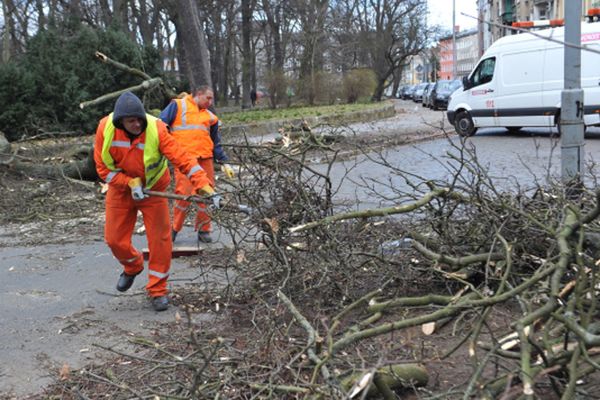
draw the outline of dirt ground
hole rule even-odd
[[[313,387],[313,369],[306,355],[307,333],[277,299],[277,283],[284,272],[275,269],[260,239],[248,239],[240,251],[223,228],[218,234],[220,243],[201,247],[197,256],[174,259],[170,281],[173,306],[166,313],[153,312],[144,294],[145,277],[138,279],[130,292],[121,295],[114,288],[120,269],[103,242],[103,198],[98,183],[31,178],[0,168],[2,223],[0,230],[0,271],[7,278],[0,280],[0,321],[0,399],[185,398],[303,398],[306,394],[284,386]],[[402,227],[391,223],[385,229],[373,227],[359,241],[353,232],[338,232],[347,252],[323,267],[327,272],[298,265],[295,277],[303,278],[286,284],[294,303],[318,331],[325,347],[334,316],[356,299],[380,287],[404,296],[418,296],[449,290],[437,274],[420,267],[424,261],[411,251],[394,252],[391,259],[358,265],[342,261],[371,236],[391,240],[401,235]],[[345,375],[355,370],[364,373],[381,365],[419,363],[427,369],[429,380],[423,388],[400,391],[402,398],[429,398],[435,393],[445,393],[444,398],[461,398],[483,352],[470,357],[464,345],[448,357],[443,357],[473,329],[473,315],[466,309],[459,317],[440,328],[433,336],[424,335],[420,326],[387,334],[349,346],[327,365],[334,375]],[[353,133],[337,143],[341,152],[350,158],[361,147],[383,148],[444,136],[436,124],[443,120],[443,113],[424,113],[414,103],[397,102],[398,115],[386,121],[351,126]],[[61,162],[60,155],[49,155],[46,150],[74,143],[90,143],[90,138],[20,143],[22,157],[43,162]],[[486,342],[494,335],[508,333],[507,327],[515,311],[510,308],[499,310],[478,339]],[[331,338],[369,324],[363,309],[345,315]],[[401,309],[383,315],[378,323],[397,320],[418,312],[430,312],[436,309],[426,308],[413,310]],[[484,372],[493,376],[494,369],[517,369],[516,364],[491,364]],[[180,244],[195,245],[189,225],[180,237]],[[145,246],[140,223],[133,243],[141,247]],[[312,263],[310,256],[302,254],[298,259]],[[366,245],[375,254],[378,246]]]

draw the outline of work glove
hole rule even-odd
[[[141,178],[137,177],[129,180],[128,185],[130,187],[131,191],[132,198],[136,201],[138,201],[142,200],[146,197],[143,191],[142,183]]]
[[[221,204],[222,198],[219,194],[217,194],[211,186],[207,184],[207,185],[204,186],[197,190],[197,193],[206,197],[212,203],[208,206],[214,209],[219,209],[221,208]]]
[[[233,168],[228,164],[224,164],[220,166],[222,171],[228,179],[233,179],[235,175]]]

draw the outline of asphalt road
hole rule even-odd
[[[153,313],[144,295],[145,276],[137,280],[130,293],[120,294],[114,288],[119,272],[118,266],[100,237],[87,239],[85,245],[49,246],[31,248],[15,246],[0,247],[0,338],[0,394],[12,391],[18,395],[37,391],[56,377],[62,365],[78,368],[92,362],[98,362],[105,352],[100,352],[92,344],[97,343],[122,349],[128,347],[122,333],[146,335],[155,324],[175,320],[175,307],[164,313]],[[440,139],[387,149],[381,153],[369,153],[334,165],[332,172],[334,184],[339,186],[336,200],[358,200],[359,207],[366,208],[388,203],[401,191],[411,190],[404,180],[407,175],[427,179],[448,179],[453,164],[447,156],[448,152],[459,154],[461,140],[453,134],[449,139]],[[503,189],[528,188],[560,178],[560,142],[546,129],[526,130],[518,134],[509,134],[503,129],[482,131],[465,142],[476,154],[481,165],[489,169],[489,174]],[[433,112],[413,103],[397,101],[398,115],[387,120],[354,125],[356,132],[384,133],[435,130],[442,126],[449,130],[442,111]],[[185,281],[193,280],[200,272],[183,258],[173,262],[172,277]],[[595,163],[600,153],[600,130],[590,130],[586,140],[586,161]],[[6,243],[15,232],[8,227],[0,227],[0,242]],[[192,231],[182,235],[180,240],[193,237]],[[135,240],[143,246],[143,239],[138,236]],[[221,280],[216,270],[213,280]],[[381,200],[381,195],[390,196],[389,200]]]
[[[503,128],[493,128],[480,129],[476,135],[462,141],[445,122],[445,130],[451,134],[447,137],[389,149],[376,153],[367,153],[347,161],[336,163],[332,169],[334,186],[338,188],[337,197],[341,199],[356,202],[360,209],[392,204],[393,200],[382,200],[382,197],[397,198],[397,193],[413,191],[406,182],[407,178],[414,182],[429,180],[449,181],[459,164],[448,155],[459,157],[465,149],[471,154],[464,153],[467,158],[476,159],[499,189],[505,191],[527,190],[561,181],[561,145],[560,138],[554,128],[526,128],[515,134],[510,134]],[[600,128],[589,128],[586,134],[584,151],[587,177],[586,181],[589,185],[593,185],[593,176],[599,172],[592,167],[600,161]],[[399,106],[411,111],[410,119],[431,126],[431,121],[439,120],[442,111],[435,112],[417,107],[410,101],[399,101]],[[390,129],[399,122],[393,121],[384,129]],[[321,166],[322,171],[327,167]]]

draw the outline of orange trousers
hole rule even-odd
[[[136,275],[142,272],[144,268],[143,254],[132,245],[132,236],[137,218],[138,209],[142,213],[147,239],[149,251],[148,276],[147,292],[152,297],[162,296],[168,294],[167,285],[172,253],[172,248],[168,200],[164,198],[150,197],[140,201],[133,201],[129,190],[117,190],[109,187],[106,198],[106,210],[105,239],[114,256],[122,265],[126,274],[131,275]]]
[[[173,213],[173,224],[172,229],[177,232],[182,229],[190,203],[186,201],[178,200],[175,203]],[[175,184],[176,182],[175,193],[178,194],[189,195],[195,193],[195,189],[188,177],[175,168]],[[211,232],[211,218],[205,211],[207,206],[198,202],[199,209],[196,216],[195,225],[194,229],[206,232]],[[197,158],[198,164],[205,170],[210,183],[214,188],[214,166],[212,158],[208,159]]]

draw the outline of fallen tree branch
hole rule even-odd
[[[413,203],[399,206],[397,206],[375,209],[338,214],[324,218],[320,220],[293,227],[288,230],[292,233],[299,232],[312,229],[318,226],[330,224],[334,222],[351,219],[385,216],[402,213],[407,213],[415,210],[427,204],[437,197],[445,197],[451,193],[448,188],[437,188],[425,194],[421,199]]]
[[[491,261],[498,261],[504,259],[504,255],[500,253],[484,253],[458,257],[451,257],[446,255],[433,252],[414,239],[411,243],[414,248],[430,260],[450,265],[458,268],[467,266],[472,264]]]
[[[159,85],[163,84],[162,78],[152,78],[145,81],[138,85],[103,95],[95,99],[87,101],[80,103],[80,108],[83,109],[88,106],[95,105],[114,99],[118,97],[122,94],[129,91],[134,92],[142,91],[146,91]]]
[[[307,352],[310,360],[315,364],[320,367],[321,374],[327,383],[331,379],[331,375],[321,359],[317,355],[313,346],[317,340],[318,334],[308,321],[299,311],[284,293],[279,290],[277,293],[277,297],[283,302],[301,326],[307,331],[308,335]]]

